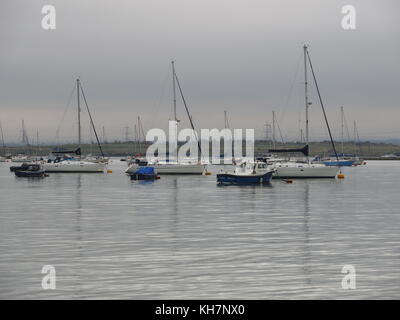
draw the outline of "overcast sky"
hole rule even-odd
[[[221,128],[225,124],[223,111],[227,110],[231,126],[237,128],[255,128],[258,136],[265,136],[263,129],[265,122],[271,122],[271,111],[275,110],[283,135],[288,139],[298,139],[300,127],[304,125],[304,93],[302,56],[302,45],[307,42],[332,127],[338,134],[340,105],[344,106],[350,132],[355,119],[362,139],[400,137],[400,36],[400,1],[282,0],[143,0],[117,1],[89,0],[71,1],[1,0],[0,8],[0,117],[7,142],[20,140],[21,120],[25,120],[28,133],[32,139],[38,128],[42,140],[54,140],[59,125],[62,138],[72,140],[76,138],[76,96],[67,107],[76,77],[80,77],[98,129],[105,126],[108,139],[122,139],[124,126],[133,127],[136,117],[141,116],[145,130],[155,127],[165,128],[172,115],[170,59],[175,58],[177,72],[197,128]],[[314,140],[327,137],[314,87],[310,84],[310,100],[314,102],[310,112],[311,135]],[[341,26],[341,7],[347,3],[356,7],[356,30],[344,30]],[[43,30],[41,26],[42,15],[41,10],[46,3],[56,7],[56,30]],[[179,102],[178,111],[183,127],[188,126],[183,106]],[[87,114],[82,115],[84,137],[89,135]]]

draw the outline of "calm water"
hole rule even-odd
[[[115,161],[110,166],[113,174],[51,174],[48,178],[36,180],[17,178],[7,170],[10,164],[0,163],[0,298],[102,298],[143,299],[247,298],[268,299],[298,298],[302,299],[319,298],[400,298],[400,161],[370,161],[367,166],[345,169],[346,177],[343,181],[332,180],[294,181],[293,185],[274,180],[270,187],[217,187],[214,176],[165,176],[153,183],[132,182],[122,173],[126,163]],[[56,266],[57,290],[43,290],[41,268],[47,264]],[[350,264],[356,268],[356,290],[341,289],[342,267]]]

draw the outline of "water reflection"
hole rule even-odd
[[[177,298],[230,298],[234,299],[287,298],[329,298],[344,297],[340,287],[340,266],[350,261],[357,264],[359,289],[346,293],[353,299],[376,297],[400,298],[399,268],[400,260],[400,216],[397,209],[400,205],[399,189],[400,162],[377,164],[359,168],[349,168],[344,181],[295,181],[291,184],[273,180],[271,186],[235,186],[218,188],[215,176],[162,176],[160,180],[143,184],[131,181],[123,173],[124,165],[116,162],[111,175],[53,174],[45,179],[34,181],[15,179],[6,166],[0,164],[0,192],[1,196],[0,217],[0,297],[5,298]],[[43,263],[56,264],[59,280],[56,290],[49,293],[40,289],[40,271]]]
[[[304,232],[303,253],[303,268],[306,280],[306,284],[310,285],[312,284],[311,269],[310,264],[311,260],[310,245],[310,229],[309,225],[310,213],[310,205],[309,200],[310,194],[310,185],[307,181],[304,186],[304,211],[303,228]]]

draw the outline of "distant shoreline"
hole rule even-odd
[[[385,143],[364,142],[355,144],[351,142],[343,143],[343,153],[350,154],[355,154],[366,160],[400,160],[400,145]],[[131,142],[119,142],[105,143],[101,145],[104,155],[108,157],[124,157],[139,154],[145,154],[150,143],[129,141]],[[14,156],[20,154],[35,156],[46,156],[57,149],[66,150],[75,150],[77,144],[67,144],[59,146],[51,145],[43,145],[37,146],[33,145],[27,146],[16,146],[0,148],[0,156],[7,154]],[[315,156],[328,157],[334,153],[331,143],[326,140],[321,142],[312,142],[309,144],[310,148],[310,156]],[[255,156],[262,156],[268,154],[268,149],[272,148],[273,142],[257,140],[254,145],[254,152]],[[96,144],[82,144],[81,149],[83,155],[90,155],[97,156],[101,154]],[[287,143],[276,143],[275,148],[301,148],[305,143],[295,142],[289,142]],[[335,142],[337,152],[342,154],[342,146],[340,142]],[[220,153],[223,154],[223,142],[220,148]],[[245,152],[245,146],[243,145],[242,151]],[[381,158],[385,155],[390,157]]]

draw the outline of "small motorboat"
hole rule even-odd
[[[131,181],[132,180],[154,180],[159,179],[155,170],[154,167],[150,167],[144,166],[143,167],[139,167],[135,172],[130,174]]]
[[[248,162],[244,162],[237,166],[233,172],[225,172],[221,171],[221,173],[217,174],[217,183],[223,185],[227,184],[242,185],[267,184],[269,184],[273,174],[274,174],[275,170],[271,168],[264,162],[258,161],[254,163]]]
[[[12,166],[9,168],[11,172],[20,171],[20,170],[24,170],[28,169],[30,165],[33,165],[31,164],[25,163],[21,163],[23,164],[19,166]]]
[[[22,169],[14,171],[15,175],[18,177],[43,177],[47,176],[41,165],[37,164],[31,164]]]

